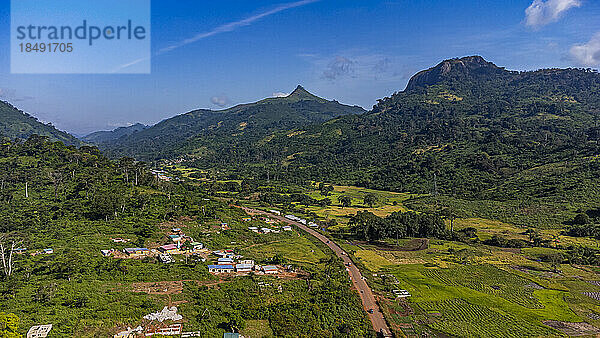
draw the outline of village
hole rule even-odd
[[[237,252],[236,248],[224,248],[216,250],[211,249],[201,241],[186,233],[182,227],[171,227],[163,231],[162,240],[147,247],[127,246],[134,241],[130,238],[116,237],[109,238],[115,247],[121,247],[121,249],[110,248],[100,250],[101,256],[107,259],[128,259],[143,260],[151,257],[161,264],[171,264],[179,260],[193,260],[205,265],[208,272],[222,281],[232,277],[238,277],[251,275],[264,276],[270,276],[288,279],[302,278],[306,274],[289,264],[281,265],[269,263],[265,264],[257,264],[254,259],[245,257]],[[128,327],[114,334],[114,338],[129,338],[155,335],[164,336],[201,337],[201,332],[185,331],[183,318],[178,312],[178,307],[170,304],[160,311],[147,314],[136,327]],[[276,236],[295,231],[293,227],[276,219],[259,215],[247,216],[236,223],[238,229],[261,236]],[[27,338],[43,338],[48,336],[53,328],[53,324],[31,326],[27,333]],[[220,221],[214,227],[214,232],[204,233],[205,236],[231,231],[232,227],[228,222]],[[267,288],[274,288],[277,292],[282,293],[282,286],[265,280],[256,282],[261,291]],[[286,218],[317,228],[317,224],[293,215],[286,215]],[[30,252],[32,256],[54,254],[54,250],[50,248]],[[244,338],[238,333],[225,333],[223,338]],[[27,253],[27,248],[17,248],[12,251],[21,255]],[[262,223],[264,226],[242,226],[247,223]],[[270,210],[272,214],[281,215],[280,211]]]

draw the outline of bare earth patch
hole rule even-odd
[[[600,330],[588,323],[583,322],[579,323],[568,322],[552,321],[543,321],[544,324],[560,331],[570,336],[575,336],[596,335],[600,334]]]

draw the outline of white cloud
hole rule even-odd
[[[526,9],[526,24],[531,27],[535,28],[539,28],[548,24],[559,20],[562,14],[570,9],[581,6],[581,0],[549,0],[545,1],[541,0],[534,0],[532,4]]]
[[[286,10],[303,6],[320,1],[321,0],[303,0],[294,2],[282,4],[272,9],[241,20],[224,24],[206,32],[200,33],[190,38],[186,39],[167,47],[161,49],[154,55],[160,55],[188,45],[203,39],[223,33],[230,32],[242,27],[250,25],[259,20]],[[120,66],[113,71],[116,72],[122,69],[127,68],[151,58],[145,57]]]
[[[226,95],[222,94],[220,95],[216,95],[211,98],[211,103],[222,108],[226,107],[227,106],[231,103],[231,101]]]
[[[576,62],[583,66],[587,66],[591,67],[596,66],[600,66],[600,32],[597,32],[587,43],[578,45],[574,45],[570,50],[570,55],[574,58]]]
[[[280,92],[276,92],[272,94],[272,97],[277,98],[281,98],[289,96],[289,94],[288,93]]]

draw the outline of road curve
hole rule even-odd
[[[367,313],[372,323],[373,328],[378,335],[381,332],[386,333],[388,337],[391,337],[391,332],[377,303],[371,289],[363,278],[359,270],[354,264],[345,251],[344,251],[336,244],[320,233],[298,222],[293,221],[281,216],[258,210],[244,207],[240,207],[248,213],[265,215],[271,218],[277,219],[296,226],[315,237],[329,247],[336,255],[342,259],[348,271],[353,284],[356,289],[359,293],[365,311],[372,309],[373,313]]]

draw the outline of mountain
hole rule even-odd
[[[446,60],[434,67],[420,72],[411,78],[406,88],[407,92],[408,91],[441,83],[451,81],[464,82],[474,80],[480,80],[486,78],[490,79],[507,75],[510,75],[510,72],[506,72],[504,68],[501,68],[479,56],[472,56],[468,57]]]
[[[220,111],[206,110],[197,110],[165,120],[149,128],[121,138],[101,144],[101,148],[105,149],[111,156],[132,156],[140,159],[151,160],[184,156],[198,157],[205,153],[218,154],[226,148],[232,148],[241,143],[255,142],[274,133],[288,130],[302,126],[321,123],[340,116],[366,113],[363,108],[356,106],[349,106],[315,96],[299,85],[291,94],[285,97],[269,98],[253,103],[240,105]]]
[[[405,90],[383,99],[368,113],[344,116],[323,123],[296,127],[286,131],[275,131],[259,140],[250,138],[224,147],[217,153],[208,151],[198,152],[186,164],[200,168],[217,167],[226,171],[266,178],[276,173],[283,179],[327,181],[387,190],[445,194],[475,199],[511,200],[535,197],[578,202],[598,200],[600,179],[597,173],[600,167],[600,75],[595,71],[580,69],[547,69],[523,72],[508,71],[477,56],[444,61],[435,67],[415,75]],[[207,148],[215,140],[206,138],[204,143]]]
[[[149,126],[139,123],[133,125],[125,127],[120,127],[115,129],[111,131],[100,131],[92,133],[81,138],[82,141],[89,143],[96,144],[100,144],[116,140],[124,136],[128,136],[132,134],[149,128]]]
[[[81,145],[81,142],[73,136],[65,132],[57,130],[56,128],[49,124],[45,124],[40,122],[34,117],[19,110],[7,102],[0,101],[0,138],[17,139],[26,139],[30,136],[35,134],[48,137],[51,141],[60,141],[68,145]]]

